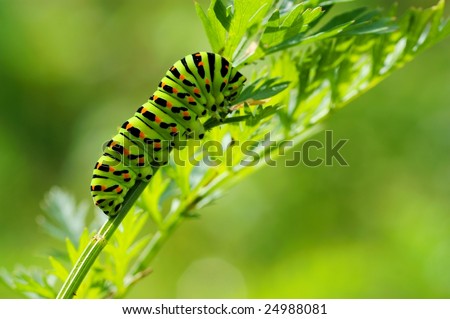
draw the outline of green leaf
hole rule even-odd
[[[354,23],[354,21],[350,21],[348,22],[337,26],[333,29],[328,30],[325,32],[319,32],[309,36],[301,34],[283,42],[278,45],[269,48],[264,52],[267,54],[271,54],[280,51],[299,45],[299,44],[304,45],[319,41],[336,36],[348,27]]]
[[[208,38],[214,52],[221,52],[224,50],[226,31],[219,19],[215,16],[214,7],[217,0],[212,0],[209,8],[206,15],[198,2],[195,2],[195,6],[197,14],[202,22]]]
[[[166,190],[170,182],[169,178],[164,178],[160,171],[153,176],[154,183],[153,181],[144,191],[141,196],[141,200],[138,205],[143,209],[149,214],[153,221],[157,226],[161,225],[162,219],[162,214],[160,208],[160,200],[162,196]]]
[[[239,52],[243,52],[240,44],[246,42],[246,40],[252,36],[250,30],[253,30],[253,35],[257,31],[257,27],[262,21],[266,15],[274,0],[246,1],[248,0],[235,0],[234,7],[235,8],[233,17],[231,21],[227,39],[223,53],[223,56],[228,59],[233,61]]]
[[[276,47],[281,43],[287,43],[293,40],[291,39],[303,37],[303,34],[310,29],[310,24],[319,19],[323,15],[324,11],[319,7],[313,9],[309,8],[305,8],[304,4],[299,4],[291,11],[287,14],[281,17],[278,11],[275,11],[269,20],[261,40],[261,45],[263,50],[270,51],[270,48]]]
[[[46,273],[41,269],[34,267],[35,268],[26,269],[22,267],[17,267],[11,275],[3,269],[0,272],[0,276],[5,283],[11,288],[17,292],[22,294],[30,298],[47,298],[52,299],[56,297],[55,277]]]
[[[363,7],[361,7],[341,14],[334,17],[327,23],[321,28],[319,29],[318,33],[327,32],[334,29],[339,26],[346,24],[350,22],[354,22],[359,16],[367,10],[367,8]]]
[[[259,100],[266,99],[272,97],[286,89],[289,85],[289,82],[277,82],[280,78],[271,78],[264,80],[261,78],[252,83],[245,87],[238,99],[235,102],[236,105],[250,99],[255,100]]]
[[[56,259],[55,258],[50,256],[49,259],[50,262],[53,268],[52,274],[53,274],[59,279],[60,279],[62,283],[68,276],[69,275],[69,271]]]
[[[83,202],[76,206],[74,197],[61,189],[57,187],[53,187],[48,193],[42,205],[45,214],[38,217],[38,222],[43,229],[54,238],[64,241],[67,236],[73,242],[77,244],[78,240],[86,226],[86,220],[88,209],[87,203]]]
[[[278,41],[278,35],[283,31],[280,31],[280,12],[277,10],[275,10],[270,17],[265,27],[264,32],[260,40],[263,45],[268,46]]]
[[[230,23],[233,17],[232,13],[231,13],[225,4],[221,0],[217,0],[214,5],[213,9],[215,14],[217,18],[221,23],[225,30],[229,31],[230,25]],[[228,6],[229,9],[231,7],[229,6]]]
[[[254,114],[246,119],[246,125],[251,127],[252,126],[260,125],[261,121],[270,117],[276,114],[280,107],[281,106],[269,106],[265,107],[257,108],[255,114]]]
[[[68,237],[66,240],[66,247],[68,255],[69,258],[73,265],[81,254],[84,248],[89,242],[91,235],[90,237],[89,231],[85,228],[79,240],[78,248],[76,248],[76,243],[73,243]]]

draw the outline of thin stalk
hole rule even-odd
[[[97,234],[92,238],[78,259],[60,290],[56,298],[59,299],[70,299],[76,296],[76,292],[97,258],[112,236],[135,202],[147,185],[147,182],[137,181],[135,185],[131,188],[124,199],[124,203],[119,212],[115,217],[109,218],[99,230]]]

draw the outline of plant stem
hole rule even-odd
[[[115,217],[108,219],[88,244],[78,259],[60,290],[56,298],[59,299],[70,299],[76,296],[76,292],[85,277],[99,255],[131,208],[136,200],[140,195],[148,184],[147,182],[137,181],[135,185],[131,188],[124,199],[124,203],[119,212]]]

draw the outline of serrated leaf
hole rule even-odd
[[[255,91],[252,98],[256,100],[261,100],[269,98],[276,95],[284,90],[289,86],[289,82],[278,82],[278,83],[271,84],[273,83],[268,84],[264,84],[259,88]]]
[[[267,48],[265,51],[266,54],[270,54],[290,48],[299,45],[304,45],[309,44],[313,42],[317,42],[329,38],[331,38],[337,35],[355,22],[353,20],[348,22],[337,26],[333,29],[328,30],[325,32],[319,32],[312,35],[307,35],[301,34],[283,42],[278,45],[271,47]]]
[[[67,237],[66,242],[66,249],[70,260],[72,264],[75,264],[77,260],[79,255],[77,250],[71,241]]]
[[[66,247],[68,255],[69,258],[73,265],[81,254],[84,248],[89,242],[91,237],[87,229],[85,228],[79,240],[78,248],[74,245],[68,237],[66,240]]]
[[[149,213],[152,219],[156,225],[160,225],[162,221],[162,214],[159,206],[161,197],[166,190],[170,182],[170,180],[162,177],[164,176],[159,172],[153,176],[153,181],[144,191],[141,197],[143,203],[142,208]]]
[[[77,205],[73,196],[70,194],[57,187],[53,187],[46,196],[42,206],[45,213],[44,215],[39,217],[38,220],[39,225],[50,235],[59,240],[64,241],[67,236],[73,242],[76,244],[86,224],[86,220],[88,209],[87,203],[83,202]]]
[[[151,238],[151,236],[150,235],[146,235],[138,240],[139,241],[134,242],[132,246],[128,249],[128,252],[133,258],[139,255],[140,252],[142,252],[143,248],[150,242]]]
[[[2,278],[6,281],[9,286],[17,292],[22,294],[30,298],[55,298],[56,294],[55,287],[54,288],[55,280],[55,276],[46,274],[42,269],[38,268],[34,268],[26,269],[22,267],[18,267],[11,275],[2,271]]]
[[[259,125],[261,121],[276,114],[280,106],[269,106],[265,107],[257,108],[256,112],[253,116],[249,116],[246,121],[246,125],[251,126]]]
[[[308,16],[309,9],[305,9],[302,4],[297,4],[299,5],[295,6],[283,20],[280,26],[280,29],[284,29],[284,33],[281,38],[284,40],[288,39],[304,30],[302,30],[306,28],[307,23],[304,16]]]
[[[264,49],[268,49],[292,38],[308,31],[310,27],[310,24],[321,17],[323,13],[322,8],[318,7],[313,9],[311,8],[305,8],[304,4],[302,3],[295,6],[284,16],[281,17],[278,10],[274,11],[267,24],[263,35],[261,38],[261,44]]]
[[[213,51],[219,53],[224,50],[225,42],[226,31],[219,20],[216,17],[213,9],[216,2],[216,0],[212,0],[206,15],[198,2],[195,2],[195,6],[197,14],[199,17],[203,25],[210,43]]]
[[[245,0],[234,0],[234,9],[235,7],[233,18],[230,23],[229,31],[223,56],[231,61],[237,55],[237,51],[243,51],[240,49],[240,43],[246,42],[248,30],[256,29],[252,26],[257,26],[264,19],[274,0],[249,1]]]
[[[261,38],[261,43],[268,45],[276,42],[277,40],[278,34],[281,32],[279,28],[281,23],[280,22],[280,12],[277,10],[275,10],[270,17],[266,25],[265,24],[264,32]]]
[[[56,259],[50,256],[49,259],[50,262],[53,268],[52,273],[53,274],[59,279],[60,279],[63,283],[68,276],[70,272]]]
[[[304,23],[307,24],[310,28],[312,27],[318,22],[319,22],[325,13],[326,12],[323,7],[319,6],[320,7],[309,8],[303,12],[302,17],[303,15]]]
[[[277,82],[279,78],[270,78],[265,80],[261,79],[258,79],[252,83],[245,87],[243,91],[239,97],[234,103],[238,104],[250,99],[255,100],[261,100],[266,99],[272,97],[286,89],[289,85],[289,82]]]

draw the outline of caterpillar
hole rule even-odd
[[[105,214],[112,217],[117,215],[123,203],[125,195],[138,180],[149,181],[152,177],[156,167],[167,164],[170,151],[174,148],[182,147],[184,141],[191,139],[203,139],[205,132],[203,124],[205,119],[212,117],[222,121],[230,111],[230,107],[242,91],[246,78],[224,58],[217,54],[206,52],[198,52],[187,56],[176,62],[166,73],[159,84],[157,89],[150,97],[146,103],[140,106],[133,116],[123,123],[118,132],[106,145],[104,152],[95,165],[90,188],[94,203],[103,210]]]

